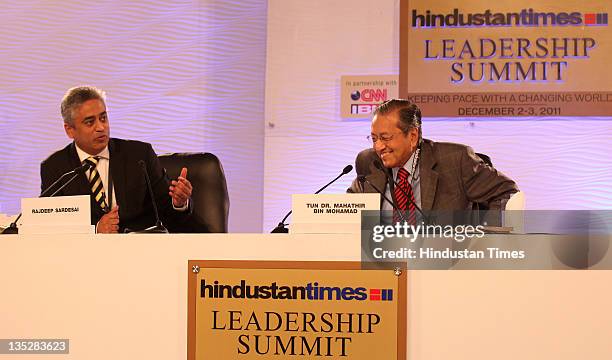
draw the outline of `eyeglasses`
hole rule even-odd
[[[403,134],[404,133],[400,131],[392,134],[387,134],[378,136],[374,135],[369,135],[367,136],[367,140],[372,142],[372,144],[376,144],[376,142],[380,141],[385,144],[389,142],[393,139],[395,135],[399,134]]]

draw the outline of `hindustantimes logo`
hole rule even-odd
[[[261,299],[265,300],[269,299],[278,300],[314,300],[321,301],[328,300],[349,301],[353,300],[360,301],[370,300],[371,301],[393,301],[393,289],[354,287],[348,287],[326,286],[322,285],[317,282],[310,282],[302,286],[294,286],[280,285],[276,282],[264,285],[256,284],[258,285],[247,284],[246,280],[241,280],[239,284],[232,285],[226,284],[221,284],[216,280],[211,283],[207,284],[205,279],[201,279],[200,298],[207,298],[220,299],[224,298],[231,299]]]
[[[465,13],[456,8],[451,13],[436,13],[429,10],[421,12],[413,8],[412,13],[411,24],[413,28],[464,27],[489,27],[532,26],[540,27],[545,26],[608,26],[608,13],[585,13],[577,11],[569,12],[537,11],[531,8],[522,10],[515,12],[495,12],[489,9],[481,12],[473,12]]]

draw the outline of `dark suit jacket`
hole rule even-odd
[[[486,164],[476,155],[471,147],[453,143],[435,142],[427,139],[423,139],[419,164],[421,199],[421,206],[424,211],[431,210],[470,210],[473,203],[485,204],[491,209],[503,209],[505,202],[519,189],[514,181]],[[379,158],[372,148],[360,152],[356,159],[356,171],[358,175],[363,175],[372,183],[384,192],[388,182],[385,173],[374,166],[373,161]],[[362,185],[356,178],[347,192],[364,192],[371,193],[378,192],[366,182]],[[393,195],[393,184],[389,186]]]
[[[171,198],[168,193],[169,181],[155,153],[150,144],[138,141],[126,140],[111,138],[108,145],[110,157],[109,169],[111,173],[117,204],[119,206],[120,232],[127,228],[134,230],[140,230],[155,225],[155,219],[153,205],[148,192],[146,181],[141,166],[137,163],[141,160],[145,161],[161,219],[165,224],[183,221],[190,215],[190,211],[180,212],[173,209]],[[61,150],[54,153],[41,163],[41,192],[48,187],[63,174],[81,165],[76,150],[76,144],[72,143]],[[78,195],[91,195],[91,223],[96,225],[104,213],[94,200],[88,181],[85,174],[82,174],[58,194],[58,196]]]

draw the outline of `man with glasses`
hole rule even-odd
[[[370,140],[374,146],[360,152],[356,159],[356,171],[359,177],[354,180],[347,192],[384,192],[387,198],[393,201],[400,210],[407,210],[409,217],[413,216],[415,204],[424,210],[470,210],[473,203],[483,204],[490,209],[503,209],[505,202],[519,189],[514,181],[492,167],[485,164],[469,146],[454,143],[436,142],[422,138],[420,109],[408,100],[394,99],[385,102],[378,107],[372,120]],[[381,197],[381,210],[393,210],[392,205]]]

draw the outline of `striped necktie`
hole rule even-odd
[[[107,212],[108,204],[107,206],[106,197],[100,175],[97,170],[97,165],[100,157],[89,157],[83,161],[91,165],[89,178],[89,182],[91,189],[93,195],[96,202],[100,207],[103,211]]]
[[[397,184],[394,190],[394,194],[397,202],[397,206],[400,211],[407,211],[406,221],[411,225],[416,225],[416,212],[414,195],[410,184],[408,180],[409,174],[407,170],[403,168],[398,170],[397,179]],[[396,222],[400,221],[401,218],[396,214],[394,217],[394,221]]]

